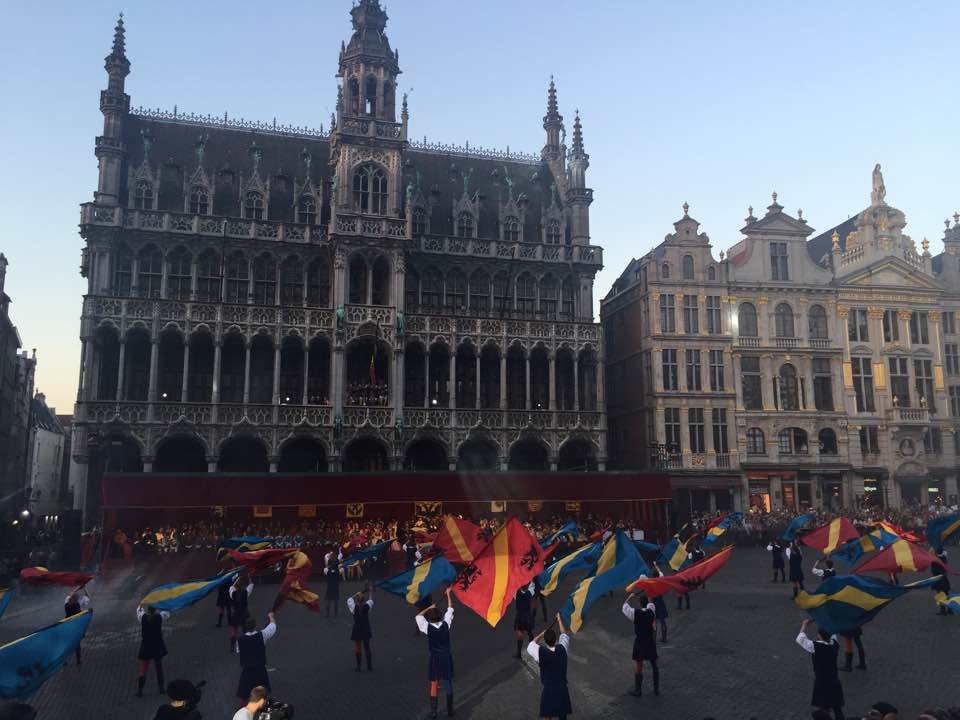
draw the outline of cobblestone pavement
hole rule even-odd
[[[792,604],[790,585],[769,583],[769,556],[757,548],[738,548],[728,566],[692,599],[692,610],[677,611],[670,596],[669,644],[661,647],[662,696],[630,697],[632,627],[620,613],[621,594],[601,600],[590,612],[583,630],[573,638],[569,674],[575,717],[604,719],[646,717],[686,720],[795,719],[808,717],[812,678],[811,659],[794,642],[803,614]],[[274,696],[295,704],[297,720],[333,718],[425,718],[427,653],[423,637],[415,637],[411,609],[398,598],[380,593],[372,613],[374,673],[354,673],[349,618],[344,607],[336,620],[313,614],[296,605],[285,605],[278,618],[279,633],[267,646]],[[134,568],[115,570],[92,586],[94,618],[84,646],[84,663],[63,668],[32,698],[42,720],[151,720],[161,699],[151,675],[144,700],[134,698],[139,627],[134,616],[136,601],[153,584],[212,575],[213,553],[159,556]],[[920,590],[896,601],[864,630],[869,671],[841,674],[850,715],[863,711],[882,698],[900,707],[903,718],[913,718],[923,707],[960,705],[960,617],[937,617],[930,592]],[[458,605],[453,629],[457,718],[505,720],[536,717],[539,689],[538,672],[529,660],[513,660],[512,613],[492,631],[470,610]],[[213,596],[171,618],[164,628],[170,654],[165,662],[167,679],[207,680],[202,707],[204,717],[230,719],[237,705],[233,699],[239,674],[237,657],[229,655],[227,630],[217,627]],[[6,642],[62,617],[62,590],[30,589],[14,599],[0,623],[0,642]],[[264,584],[250,600],[256,616],[263,619],[278,586]],[[565,600],[568,583],[548,599],[552,612]],[[341,589],[344,598],[359,586],[350,582]],[[322,594],[322,582],[315,578],[311,585]]]

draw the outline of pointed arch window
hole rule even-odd
[[[306,224],[315,225],[317,216],[317,206],[315,198],[312,194],[305,194],[300,197],[298,205],[298,222]]]
[[[561,241],[561,231],[560,222],[557,220],[552,220],[547,224],[546,231],[546,244],[559,245]]]
[[[569,321],[573,320],[575,316],[575,282],[573,278],[569,277],[563,280],[561,295],[561,319]]]
[[[201,301],[219,301],[221,296],[221,267],[219,255],[215,251],[207,249],[199,257],[197,263],[197,299]]]
[[[134,189],[134,208],[142,210],[153,210],[154,194],[152,183],[146,180],[140,180],[136,182]]]
[[[466,308],[466,279],[463,273],[459,270],[453,270],[447,277],[447,308],[456,313],[462,313]]]
[[[260,305],[274,305],[276,301],[277,274],[275,259],[270,255],[265,253],[256,258],[254,265],[254,303]]]
[[[507,217],[504,223],[504,240],[508,242],[519,242],[520,238],[520,224],[517,218],[513,217]]]
[[[546,275],[541,279],[539,289],[539,313],[541,318],[548,319],[556,319],[557,305],[558,286],[556,278],[550,275]]]
[[[421,236],[427,233],[428,221],[427,211],[421,207],[416,207],[413,212],[412,231],[414,236]]]
[[[154,298],[160,298],[163,269],[163,258],[157,247],[149,246],[141,251],[138,257],[138,276],[137,283],[141,297]]]
[[[692,255],[684,255],[682,259],[682,279],[686,280],[690,280],[694,279],[694,259]]]
[[[498,273],[494,278],[493,290],[494,294],[494,309],[501,315],[511,312],[513,308],[513,303],[510,280],[506,273]]]
[[[420,303],[420,276],[416,269],[408,264],[406,272],[404,285],[406,297],[405,302],[405,308],[407,313],[415,313],[419,311]]]
[[[533,317],[535,312],[536,292],[536,283],[532,275],[528,273],[523,273],[517,280],[517,308],[523,317]]]
[[[251,191],[246,194],[244,208],[244,217],[247,219],[258,220],[262,220],[264,215],[264,198],[263,194],[257,191]]]
[[[457,237],[473,237],[474,233],[474,219],[471,213],[464,211],[459,214],[457,222]]]
[[[171,299],[189,300],[191,294],[192,274],[192,256],[182,247],[173,250],[168,257],[167,297]]]
[[[116,252],[114,262],[114,273],[113,284],[114,294],[122,296],[126,296],[130,294],[132,281],[132,266],[133,256],[129,248],[124,245],[120,245]]]
[[[302,305],[303,301],[303,265],[301,259],[296,256],[289,256],[283,262],[281,268],[281,301],[283,305],[296,306]]]
[[[202,185],[195,185],[191,188],[190,197],[190,213],[196,215],[207,215],[209,208],[209,194],[207,188]]]
[[[486,315],[489,309],[490,293],[490,280],[488,275],[482,270],[478,270],[471,275],[470,280],[470,297],[469,301],[471,313],[475,315]]]
[[[354,209],[359,212],[382,215],[386,213],[387,201],[387,181],[385,173],[380,167],[373,165],[365,165],[360,167],[354,172],[353,181],[353,191]]]
[[[349,81],[348,89],[350,108],[351,115],[359,115],[360,109],[360,89],[358,80],[354,78]]]
[[[443,303],[443,277],[439,271],[435,268],[431,268],[426,271],[423,281],[421,294],[423,307],[429,311],[442,309]]]
[[[329,265],[326,259],[321,257],[316,259],[308,265],[307,274],[307,304],[311,306],[320,307],[329,307],[329,302],[330,280]]]
[[[248,296],[249,276],[249,267],[247,258],[241,252],[235,252],[228,260],[226,266],[226,302],[246,304]]]

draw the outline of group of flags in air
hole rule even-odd
[[[583,545],[545,566],[565,538],[578,540],[582,534],[572,520],[551,536],[538,540],[514,517],[493,535],[467,520],[447,515],[431,540],[431,556],[404,572],[377,583],[377,587],[419,606],[440,586],[449,585],[459,600],[494,627],[503,618],[517,591],[535,579],[543,595],[551,595],[568,576],[580,577],[559,613],[571,632],[578,632],[595,600],[620,587],[654,598],[671,591],[682,595],[701,586],[730,559],[733,545],[694,563],[690,547],[702,536],[701,546],[709,550],[743,514],[734,512],[717,517],[699,532],[686,525],[662,546],[628,537],[623,531],[595,534]],[[851,573],[826,579],[813,593],[801,592],[795,602],[829,632],[846,632],[869,622],[892,601],[909,591],[937,584],[938,576],[898,586],[863,574],[867,572],[925,572],[938,558],[917,544],[922,538],[883,521],[861,537],[847,518],[839,518],[799,536],[799,541],[852,568]],[[311,559],[298,548],[275,548],[271,538],[239,537],[225,540],[217,552],[218,561],[234,560],[237,567],[206,579],[165,584],[149,590],[139,604],[174,613],[195,604],[226,583],[233,583],[243,572],[259,573],[285,562],[285,574],[273,609],[288,600],[318,611],[318,597],[306,584],[312,573]],[[61,666],[80,643],[91,621],[92,610],[86,610],[0,647],[0,699],[29,697]],[[92,573],[52,572],[40,567],[21,570],[21,582],[32,585],[85,586],[93,577]],[[960,513],[936,517],[927,524],[926,540],[935,552],[960,529]],[[394,541],[390,540],[352,551],[341,563],[346,567],[384,554]],[[812,513],[794,518],[781,537],[791,541],[814,519]],[[960,614],[960,595],[937,594],[938,603]],[[642,553],[671,568],[673,575],[653,574]],[[11,601],[11,588],[0,589],[0,618]],[[874,556],[857,565],[866,554],[876,552]]]

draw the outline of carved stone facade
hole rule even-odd
[[[876,167],[870,208],[815,238],[799,210],[795,218],[784,212],[775,195],[762,219],[750,212],[742,231],[744,238],[714,265],[706,241],[683,243],[684,222],[692,239],[697,226],[685,215],[664,243],[629,266],[600,307],[607,341],[609,407],[612,468],[663,467],[671,469],[680,509],[878,505],[897,507],[910,503],[957,502],[960,449],[960,317],[956,315],[960,299],[960,215],[946,225],[944,254],[933,259],[925,241],[920,253],[904,230],[904,213],[886,204],[882,175]],[[709,452],[701,465],[690,450],[693,432],[710,436],[707,410],[723,400],[686,384],[685,355],[704,346],[703,337],[692,337],[683,311],[703,312],[702,302],[687,304],[685,288],[719,296],[722,333],[715,340],[729,343],[735,403],[729,414],[730,439],[729,468],[738,475],[728,483],[733,496],[728,504]],[[704,268],[715,267],[715,288],[702,288]],[[683,253],[689,254],[696,274],[684,280]],[[676,350],[665,362],[664,349]],[[702,417],[689,408],[704,407]]]
[[[123,84],[129,71],[121,20],[106,65],[109,83],[101,98],[105,134],[96,141],[101,175],[94,202],[81,205],[82,274],[88,281],[81,324],[82,357],[73,445],[77,505],[96,512],[99,475],[104,471],[338,471],[394,469],[604,469],[606,458],[603,333],[593,318],[593,283],[602,265],[602,249],[589,244],[590,189],[585,186],[588,157],[579,115],[568,150],[552,81],[544,125],[547,141],[540,157],[411,142],[406,97],[397,109],[398,56],[385,36],[386,14],[376,0],[363,0],[351,10],[354,35],[340,53],[338,108],[327,131],[131,109]]]

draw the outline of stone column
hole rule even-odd
[[[304,348],[303,367],[303,374],[302,397],[301,402],[305,405],[309,405],[308,385],[309,387],[309,358],[310,352],[309,347],[309,343],[305,342]]]
[[[330,384],[332,399],[334,416],[342,415],[344,402],[343,393],[343,347],[338,345],[333,350],[333,354],[331,360],[331,379]]]
[[[500,410],[507,410],[507,357],[506,353],[502,353],[500,360]]]
[[[481,407],[481,381],[480,383],[481,375],[481,360],[479,348],[475,360],[475,407],[478,411]]]
[[[405,387],[404,378],[405,358],[402,348],[396,348],[394,352],[393,375],[393,383],[391,389],[393,397],[393,404],[398,418],[402,413],[405,403]]]
[[[151,349],[148,388],[148,401],[152,403],[156,401],[158,356],[159,346],[159,338],[151,338]]]
[[[166,256],[162,256],[161,261],[161,279],[160,298],[167,298],[168,292],[169,266],[168,260]]]
[[[243,401],[244,405],[249,404],[250,388],[250,370],[251,348],[250,341],[246,339],[244,346],[245,357],[244,378],[244,382]]]
[[[183,364],[182,379],[181,400],[182,404],[188,402],[189,388],[189,373],[190,345],[189,341],[185,341],[183,349]]]
[[[452,347],[449,358],[448,391],[448,407],[453,410],[456,406],[456,353]]]
[[[122,337],[119,342],[119,349],[118,374],[116,390],[116,401],[121,403],[125,398],[124,379],[125,367],[125,341]]]
[[[190,297],[191,301],[196,301],[197,297],[198,283],[198,269],[197,256],[193,254],[191,262],[191,288]]]
[[[274,355],[273,374],[273,382],[272,405],[278,405],[280,401],[280,389],[281,351],[280,345],[278,343],[275,347]]]
[[[551,353],[548,358],[549,366],[548,380],[549,386],[548,390],[549,402],[549,411],[556,411],[556,381],[555,354]]]
[[[575,353],[573,361],[574,369],[573,373],[574,395],[574,411],[579,413],[580,409],[579,386],[579,358]]]
[[[81,401],[94,399],[95,393],[90,378],[93,368],[93,350],[94,340],[81,338],[81,357],[77,400]]]
[[[531,400],[531,385],[530,381],[531,373],[530,365],[531,365],[529,352],[525,358],[525,409],[530,410],[532,409]]]
[[[598,355],[596,367],[597,404],[597,410],[602,416],[606,413],[605,392],[605,360],[603,355]]]

